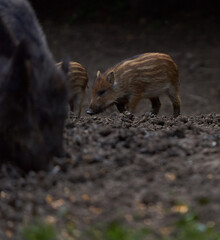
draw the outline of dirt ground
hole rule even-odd
[[[202,222],[219,226],[220,200],[220,88],[219,80],[220,44],[219,25],[210,18],[200,22],[196,21],[169,23],[159,27],[155,23],[132,25],[108,25],[92,23],[73,25],[57,25],[44,21],[43,26],[53,53],[57,61],[67,56],[85,66],[89,75],[89,86],[84,104],[82,117],[78,119],[71,113],[66,122],[64,134],[65,146],[72,157],[65,159],[54,159],[49,172],[30,173],[26,176],[22,176],[12,165],[6,165],[1,168],[0,173],[0,240],[13,239],[20,239],[20,230],[23,225],[36,218],[41,218],[56,225],[61,230],[68,224],[79,230],[86,230],[88,226],[99,223],[106,223],[117,220],[136,226],[150,227],[159,231],[168,230],[172,223],[179,219],[181,215],[189,211],[196,213]],[[114,107],[99,115],[90,117],[85,114],[89,102],[91,90],[97,69],[104,71],[109,67],[123,59],[144,52],[163,52],[169,54],[178,65],[180,74],[182,106],[182,115],[176,119],[172,119],[172,106],[166,97],[162,98],[162,108],[159,116],[149,116],[150,103],[142,101],[135,115],[127,113],[119,114]]]

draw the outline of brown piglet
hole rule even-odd
[[[68,74],[70,90],[70,98],[69,102],[71,111],[74,111],[77,107],[77,111],[78,117],[80,117],[82,108],[82,106],[85,96],[85,90],[87,86],[88,82],[88,75],[86,69],[80,64],[76,62],[71,61],[70,63],[69,61],[69,69]],[[57,63],[57,67],[60,68],[62,63]]]
[[[161,105],[159,97],[162,94],[166,94],[172,102],[174,118],[180,114],[180,104],[181,102],[179,94],[179,89],[178,70],[176,65],[169,55],[161,53],[145,53],[125,60],[117,64],[102,74],[98,70],[97,74],[97,78],[94,84],[92,92],[92,100],[91,98],[89,109],[87,113],[91,115],[96,114],[101,112],[110,106],[115,104],[120,113],[126,110],[134,112],[140,100],[148,98],[151,101],[152,107],[151,113],[157,115]]]

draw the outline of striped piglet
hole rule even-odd
[[[78,117],[80,117],[82,108],[82,104],[84,100],[85,96],[85,90],[87,86],[88,82],[88,75],[86,69],[80,64],[76,62],[71,61],[69,64],[68,76],[69,80],[70,94],[70,98],[69,102],[71,111],[74,112],[74,111],[77,107],[77,111]],[[56,64],[58,68],[60,68],[62,63],[62,62]]]
[[[92,98],[87,113],[92,115],[101,112],[110,106],[115,104],[120,112],[127,110],[131,112],[134,112],[140,100],[146,98],[150,99],[152,106],[151,114],[158,114],[161,104],[159,98],[160,94],[167,94],[171,101],[173,106],[174,117],[177,117],[180,113],[180,103],[178,74],[178,70],[176,65],[169,55],[161,53],[146,53],[127,59],[121,62],[109,69],[102,75],[99,70],[97,73],[97,78],[93,87],[92,94]]]

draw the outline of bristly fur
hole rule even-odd
[[[88,75],[86,70],[82,65],[77,62],[75,62],[71,61],[70,63],[69,61],[69,69],[68,74],[69,84],[68,82],[70,96],[69,101],[71,111],[74,111],[76,107],[78,110],[77,115],[78,113],[78,118],[81,114],[82,106],[85,96],[85,90],[88,85]],[[62,62],[56,64],[59,70],[61,68]]]
[[[2,101],[1,111],[7,113],[9,118],[14,119],[14,123],[18,127],[14,128],[15,136],[8,136],[7,142],[13,141],[15,138],[18,145],[15,150],[9,147],[9,151],[14,151],[13,157],[15,161],[20,157],[20,159],[26,159],[23,163],[23,168],[31,168],[32,163],[36,165],[35,169],[40,169],[40,158],[45,166],[47,162],[42,160],[48,157],[46,153],[41,156],[40,151],[37,151],[37,146],[43,144],[49,156],[64,156],[63,145],[63,135],[64,121],[66,116],[68,99],[67,88],[67,77],[64,72],[57,69],[54,60],[47,43],[46,38],[37,19],[35,13],[30,4],[27,0],[0,0],[0,31],[1,35],[0,40],[0,62],[8,65],[8,69],[2,66],[0,70],[1,79],[0,80],[0,91],[4,91],[1,87],[5,81],[9,83],[6,89],[9,89],[19,81],[26,85],[23,89],[24,94],[21,97],[15,94],[5,94],[5,98]],[[17,115],[22,111],[27,119],[31,119],[29,128],[22,134],[17,133],[18,129],[23,129],[21,114]],[[8,106],[13,103],[14,107],[20,109],[15,116],[12,109]],[[29,131],[33,128],[34,134]],[[25,110],[25,104],[29,106]],[[20,105],[21,101],[25,103]],[[33,104],[29,104],[32,100]],[[20,64],[17,60],[20,59]],[[18,62],[18,64],[13,63]]]
[[[103,109],[114,102],[120,111],[124,111],[126,107],[128,110],[133,112],[141,99],[145,98],[149,98],[152,103],[152,113],[158,113],[160,106],[159,96],[164,93],[167,94],[173,104],[174,112],[174,116],[178,116],[180,112],[179,82],[178,79],[178,70],[176,65],[169,55],[161,53],[145,53],[122,61],[110,68],[103,74],[99,74],[94,84],[92,98],[90,106],[90,109],[96,111],[96,109]],[[101,98],[96,97],[98,91],[106,91],[105,95]]]

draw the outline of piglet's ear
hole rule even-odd
[[[97,78],[100,78],[101,77],[101,73],[99,69],[97,72]]]
[[[110,72],[107,76],[107,80],[112,86],[114,83],[115,79],[114,72]]]

